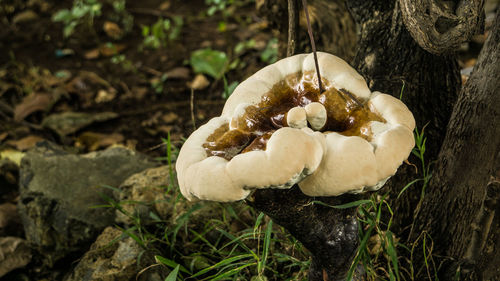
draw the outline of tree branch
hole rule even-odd
[[[483,17],[483,12],[484,0],[460,0],[457,5],[451,1],[419,0],[399,0],[404,23],[414,40],[424,49],[431,53],[436,54],[450,53],[457,49],[461,44],[468,41],[478,30]]]
[[[298,38],[298,28],[299,24],[298,9],[297,0],[288,0],[288,36],[287,53],[287,57],[294,55],[296,52],[296,46]]]

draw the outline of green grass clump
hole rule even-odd
[[[227,203],[208,202],[204,201],[194,203],[186,201],[180,192],[176,179],[174,164],[178,151],[169,136],[163,140],[166,147],[166,156],[160,159],[168,164],[169,184],[163,187],[165,204],[172,206],[168,217],[161,217],[152,210],[146,220],[134,213],[126,211],[125,204],[142,204],[151,205],[158,202],[112,202],[108,205],[118,210],[131,219],[132,225],[121,227],[122,232],[133,239],[146,251],[155,251],[155,266],[163,266],[169,269],[170,273],[164,280],[307,280],[307,274],[311,259],[306,249],[283,228],[277,225],[263,213],[258,213],[243,202]],[[391,229],[394,212],[389,203],[389,194],[379,195],[373,193],[368,199],[360,200],[339,206],[330,206],[336,208],[358,208],[360,246],[348,274],[348,281],[352,277],[355,269],[359,266],[363,267],[368,280],[414,280],[419,270],[413,268],[412,259],[416,249],[416,243],[411,246],[405,245]],[[416,130],[415,134],[417,146],[414,153],[421,161],[424,168],[423,177],[417,181],[427,181],[430,177],[430,170],[423,157],[425,150],[425,137]],[[423,233],[416,242],[424,243],[424,257],[428,260],[427,271],[434,266],[432,260],[432,240]],[[415,181],[405,187],[403,192],[412,185]],[[314,200],[314,204],[325,204]]]

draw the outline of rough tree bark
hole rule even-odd
[[[347,194],[335,197],[310,197],[302,193],[297,185],[290,189],[263,189],[255,191],[248,203],[257,210],[264,212],[276,222],[285,228],[311,252],[312,261],[309,271],[309,281],[325,281],[344,280],[356,253],[359,242],[358,235],[358,223],[356,219],[356,208],[336,209],[318,204],[312,201],[321,201],[331,206],[337,206],[357,200],[355,195]],[[353,280],[362,280],[360,275],[356,274]]]
[[[360,29],[358,40],[357,52],[352,64],[366,79],[372,91],[381,91],[397,97],[401,96],[403,101],[413,113],[417,122],[417,126],[420,130],[427,124],[425,131],[427,138],[427,147],[426,156],[429,162],[435,159],[441,146],[445,133],[445,129],[450,117],[452,108],[461,84],[457,61],[454,55],[437,56],[430,53],[421,48],[405,27],[398,1],[379,1],[351,0],[346,3]],[[391,202],[393,208],[397,210],[395,220],[395,230],[401,234],[402,229],[408,230],[413,220],[413,211],[417,206],[420,197],[421,187],[417,184],[408,189],[398,200]],[[408,165],[403,165],[395,176],[391,178],[382,192],[387,191],[391,192],[391,198],[395,199],[402,188],[410,181],[418,176],[414,168]],[[410,157],[410,162],[418,163],[414,157]]]
[[[316,45],[322,47],[318,50],[329,52],[350,61],[353,57],[356,44],[355,25],[342,0],[308,0],[309,11],[311,18],[311,24],[315,33]],[[272,27],[276,28],[278,32],[279,46],[279,57],[286,57],[286,51],[288,36],[288,12],[287,1],[283,0],[257,0],[257,8],[260,14],[268,19]],[[304,14],[300,0],[294,0],[299,8],[299,17],[298,17],[300,29],[296,43],[296,53],[311,52]]]
[[[500,125],[500,11],[497,11],[496,21],[480,54],[472,74],[455,104],[444,142],[426,195],[416,220],[412,239],[416,239],[419,234],[425,231],[433,240],[435,254],[451,261],[443,265],[439,272],[440,280],[452,280],[457,273],[469,280],[483,280],[484,276],[488,280],[500,280],[500,273],[496,267],[493,272],[485,270],[493,266],[490,262],[499,260],[500,234],[498,223],[500,216],[495,210],[500,210],[498,202],[500,195],[499,177]]]

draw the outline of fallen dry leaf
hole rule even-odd
[[[78,94],[82,107],[87,107],[94,103],[94,96],[100,89],[104,89],[108,92],[116,92],[116,90],[112,87],[110,83],[105,80],[95,73],[88,71],[80,71],[77,76],[67,83],[65,87],[67,92],[72,93]]]
[[[171,2],[170,1],[166,1],[162,3],[161,3],[159,7],[159,10],[164,11],[169,9],[171,5]]]
[[[472,67],[476,64],[477,60],[476,58],[472,58],[470,59],[469,59],[464,62],[464,67],[462,68]]]
[[[170,112],[165,114],[160,118],[166,123],[172,123],[178,119],[180,117],[174,112]]]
[[[19,122],[31,114],[37,111],[49,110],[52,105],[53,105],[54,101],[50,94],[44,93],[33,93],[23,99],[21,103],[16,106],[14,110],[14,120]]]
[[[119,26],[116,23],[108,21],[105,21],[103,25],[103,29],[107,35],[111,38],[115,39],[119,39],[123,34],[123,32]]]
[[[163,126],[158,126],[157,129],[158,131],[163,133],[166,134],[170,133],[173,128],[173,126],[169,125],[161,125]]]
[[[34,11],[30,10],[26,10],[24,11],[19,13],[14,16],[12,20],[12,23],[16,24],[21,23],[32,21],[38,19],[39,17]]]
[[[189,77],[189,69],[185,67],[176,67],[166,72],[167,79],[188,79]]]
[[[31,260],[31,250],[27,243],[24,239],[16,237],[0,237],[0,277],[15,269],[25,267]]]
[[[125,94],[121,95],[120,94],[120,99],[123,100],[134,98],[134,99],[141,100],[147,95],[149,88],[145,87],[139,87],[133,86],[130,91]]]
[[[148,119],[141,122],[141,126],[148,127],[152,126],[158,123],[158,120],[161,116],[162,115],[160,111],[157,111],[153,116]]]
[[[126,140],[126,142],[125,147],[132,150],[136,150],[136,147],[138,143],[138,140],[133,139],[130,139]]]
[[[85,59],[90,60],[97,59],[99,57],[100,53],[99,49],[98,48],[94,48],[94,49],[89,50],[84,53],[84,57]]]
[[[111,146],[121,142],[124,140],[124,136],[118,133],[108,134],[104,134],[92,132],[83,132],[77,139],[75,145],[81,147],[86,147],[90,151],[95,151],[99,149],[99,148],[103,148]]]
[[[2,132],[4,133],[0,133],[0,142],[4,140],[8,135],[8,133],[6,132]]]
[[[95,102],[98,103],[108,102],[113,100],[116,96],[116,91],[107,91],[102,89],[100,90],[99,90],[95,99]]]
[[[469,77],[470,76],[465,75],[461,75],[461,80],[462,86],[465,86],[466,83]]]
[[[188,86],[193,89],[196,90],[200,90],[205,88],[210,84],[207,78],[202,74],[197,74],[193,80],[192,82],[188,83]]]
[[[99,50],[101,55],[107,57],[113,56],[120,53],[122,51],[126,48],[126,45],[122,44],[105,44],[101,46],[100,45]]]
[[[38,136],[34,135],[31,135],[18,140],[10,140],[6,143],[12,146],[21,151],[25,151],[33,147],[38,142],[44,140],[44,139]]]

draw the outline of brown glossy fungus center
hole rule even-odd
[[[229,130],[229,124],[225,124],[216,130],[207,138],[207,142],[203,144],[208,156],[219,156],[229,160],[238,154],[256,150],[265,150],[267,142],[275,130],[287,126],[286,119],[287,112],[292,108],[298,106],[304,107],[312,102],[320,102],[327,110],[327,120],[320,132],[334,131],[346,136],[360,136],[370,142],[372,135],[369,125],[370,121],[386,122],[379,114],[370,110],[364,100],[355,101],[347,91],[343,89],[338,90],[331,86],[328,81],[322,80],[327,90],[320,94],[312,72],[303,73],[299,72],[290,75],[273,86],[271,90],[262,97],[261,102],[255,105],[248,106],[243,114],[237,118],[232,120],[232,125],[235,129]]]

